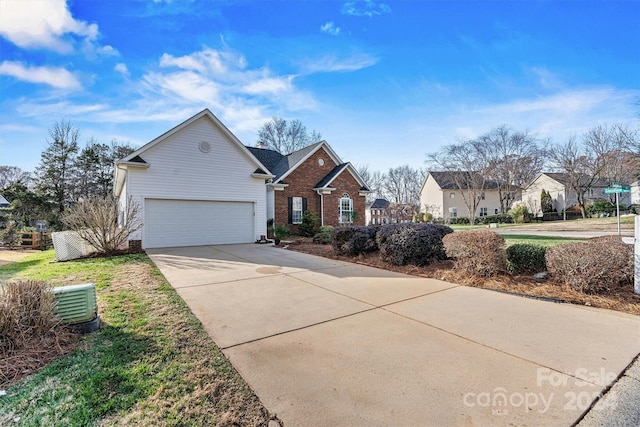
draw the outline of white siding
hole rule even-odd
[[[443,193],[440,187],[430,174],[428,174],[421,190],[420,197],[420,210],[426,212],[430,212],[434,218],[445,218],[445,213],[443,203]]]
[[[431,212],[435,218],[442,218],[446,220],[450,218],[450,208],[455,208],[457,211],[457,217],[469,217],[469,210],[465,204],[465,200],[461,191],[456,189],[442,189],[429,173],[422,188],[420,196],[421,210]],[[478,208],[474,216],[479,216],[480,212],[480,208],[486,207],[488,215],[494,215],[497,208],[500,213],[500,199],[498,190],[485,190],[485,199],[479,201]],[[519,196],[516,195],[516,201]],[[450,194],[453,194],[453,199]]]
[[[540,174],[523,192],[522,199],[532,213],[537,213],[541,212],[541,193],[543,189],[549,192],[552,199],[554,209],[558,212],[562,212],[565,207],[571,207],[577,203],[575,195],[568,191],[565,194],[565,186],[559,182],[551,178],[544,174]],[[565,197],[569,197],[568,198],[565,204]]]
[[[267,187],[267,193],[266,197],[267,207],[266,216],[266,220],[275,218],[275,200],[274,189],[270,187]]]
[[[203,117],[140,154],[149,165],[148,169],[136,168],[128,168],[126,193],[137,199],[144,212],[146,199],[160,199],[251,202],[255,204],[254,221],[255,240],[266,233],[266,192],[264,178],[254,178],[250,175],[256,170],[256,166],[239,147],[225,137],[209,118]],[[203,141],[209,143],[211,150],[207,153],[200,152],[199,143]],[[146,214],[142,211],[142,218],[146,218]]]

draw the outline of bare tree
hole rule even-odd
[[[321,134],[313,130],[310,134],[300,120],[293,120],[289,122],[282,118],[274,117],[264,124],[258,132],[258,139],[257,144],[276,151],[286,155],[317,142],[321,140]]]
[[[596,146],[604,146],[598,150],[604,151],[601,155],[603,166],[602,177],[608,184],[615,183],[619,183],[630,184],[637,178],[640,167],[640,156],[633,152],[637,137],[637,132],[621,124],[617,124],[612,126],[600,126],[591,130],[587,135],[589,140]],[[606,139],[606,142],[601,142],[602,139]]]
[[[22,170],[21,168],[14,166],[0,166],[0,191],[13,186],[19,184],[26,186],[30,185],[32,179],[30,173]]]
[[[552,146],[549,152],[549,158],[553,166],[558,170],[566,174],[569,187],[575,194],[583,218],[586,218],[586,196],[602,176],[606,166],[606,153],[610,152],[611,142],[607,128],[597,127],[583,135],[583,144],[580,144],[575,136],[570,137],[566,143]]]
[[[462,195],[463,201],[469,212],[469,220],[472,226],[475,222],[475,216],[480,203],[482,194],[488,186],[488,180],[489,158],[483,148],[484,144],[476,140],[455,143],[444,147],[441,151],[428,155],[427,163],[434,169],[449,172],[449,177],[453,182]]]
[[[391,219],[397,222],[406,221],[410,221],[420,210],[420,191],[426,172],[420,168],[415,169],[407,165],[392,168],[385,174],[382,184],[384,192],[387,196],[391,204],[390,210],[392,211]]]
[[[526,131],[522,132],[514,131],[505,124],[477,138],[475,143],[479,156],[483,158],[487,168],[486,173],[488,178],[494,181],[498,189],[502,213],[507,212],[515,198],[517,191],[533,180],[542,169],[544,164],[544,152],[537,139]]]
[[[119,206],[117,199],[112,196],[98,196],[79,202],[69,209],[63,218],[63,222],[66,228],[78,232],[80,237],[99,252],[108,255],[112,255],[125,246],[131,235],[142,228],[141,212],[140,205],[133,198],[129,198],[125,206]]]

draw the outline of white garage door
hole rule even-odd
[[[254,226],[254,208],[253,203],[245,202],[236,202],[145,199],[145,217],[143,243],[145,248],[209,245],[214,244],[248,243],[255,241]]]

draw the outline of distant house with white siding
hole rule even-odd
[[[556,212],[561,213],[565,209],[578,205],[577,195],[570,185],[570,175],[566,173],[552,173],[548,172],[541,173],[530,183],[523,190],[522,199],[532,213],[541,213],[541,196],[542,190],[548,191],[553,202],[553,207]],[[604,195],[604,189],[610,185],[603,179],[598,179],[585,194],[585,201],[587,205],[591,204],[598,200],[611,200],[609,195]],[[629,193],[620,193],[620,203],[625,204],[629,204],[631,199]],[[583,179],[587,179],[586,175]]]
[[[483,189],[468,188],[461,184],[465,180],[456,178],[456,174],[461,174],[467,172],[447,171],[427,172],[420,194],[421,211],[431,213],[434,218],[448,221],[452,218],[461,217],[467,217],[471,214],[476,217],[500,214],[501,210],[500,194],[497,183],[493,181],[486,181]],[[479,197],[477,211],[470,213],[467,205],[472,203],[465,203],[465,199],[469,200],[469,197]],[[519,200],[520,193],[510,194],[511,201]]]

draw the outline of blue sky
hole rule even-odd
[[[81,130],[81,144],[93,137],[104,143],[113,139],[139,146],[207,107],[247,145],[254,145],[259,127],[273,116],[296,119],[321,133],[343,159],[380,171],[405,164],[422,168],[427,154],[450,142],[474,137],[503,124],[560,142],[597,124],[620,122],[638,126],[640,107],[640,1],[360,1],[50,0],[0,0],[0,165],[13,165],[32,171],[38,163],[50,129],[57,120],[70,120]]]

